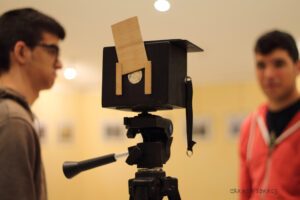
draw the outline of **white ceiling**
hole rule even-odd
[[[72,66],[77,68],[79,72],[77,83],[84,84],[88,86],[101,83],[102,52],[103,47],[114,45],[110,25],[133,16],[138,16],[144,41],[153,40],[180,38],[189,40],[204,49],[204,53],[190,53],[188,61],[188,72],[196,83],[232,82],[254,79],[253,54],[253,46],[256,38],[266,31],[276,28],[290,32],[299,42],[300,38],[300,0],[191,0],[170,0],[171,10],[165,13],[158,13],[153,6],[154,0],[50,0],[0,0],[0,13],[16,8],[25,7],[33,7],[54,17],[64,26],[67,32],[67,37],[61,46],[62,50],[61,58],[66,66]]]

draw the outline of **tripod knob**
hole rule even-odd
[[[139,159],[142,154],[142,153],[141,149],[137,146],[133,146],[133,147],[128,148],[129,152],[129,156],[127,157],[126,162],[127,164],[132,165],[137,164],[138,159]]]
[[[127,132],[127,137],[130,138],[135,138],[136,134],[138,133],[138,129],[134,128],[129,128]]]

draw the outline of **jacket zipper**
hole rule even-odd
[[[276,138],[275,133],[271,132],[271,134],[268,134],[268,131],[263,121],[263,119],[262,117],[258,117],[257,121],[262,134],[263,139],[265,140],[266,144],[269,144],[269,151],[268,153],[267,164],[264,179],[261,193],[260,200],[264,200],[265,198],[266,191],[269,181],[270,172],[271,164],[271,157],[275,147],[280,143],[286,138],[290,135],[294,133],[300,126],[300,121],[299,121],[287,130],[281,134],[278,138]]]
[[[276,141],[276,137],[274,132],[271,132],[270,137],[270,142],[268,156],[266,168],[264,180],[262,189],[261,194],[261,198],[259,199],[264,200],[265,198],[266,191],[269,181],[270,172],[271,162],[271,157],[276,144],[275,141]]]

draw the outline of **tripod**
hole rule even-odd
[[[178,189],[178,182],[176,178],[166,177],[166,173],[162,170],[162,166],[170,159],[170,149],[173,138],[171,136],[173,132],[173,126],[170,120],[144,112],[133,118],[124,118],[124,123],[127,129],[127,138],[134,138],[139,132],[142,136],[143,142],[128,148],[128,153],[118,154],[112,154],[78,162],[72,162],[68,161],[63,163],[63,172],[67,178],[71,178],[83,171],[87,170],[116,161],[117,159],[128,155],[126,162],[130,165],[137,165],[138,170],[135,175],[135,178],[129,180],[129,188],[130,200],[162,200],[164,196],[167,196],[169,200],[181,200]]]
[[[170,149],[173,138],[171,137],[173,130],[172,122],[159,116],[151,115],[146,112],[132,118],[124,118],[124,123],[127,129],[127,138],[134,138],[138,132],[142,135],[143,142],[129,148],[129,155],[126,161],[129,165],[137,164],[138,170],[135,175],[135,178],[129,180],[129,188],[130,200],[162,200],[164,196],[167,196],[169,200],[181,200],[178,188],[178,182],[176,178],[166,177],[166,173],[162,169],[163,164],[167,162],[170,156]]]

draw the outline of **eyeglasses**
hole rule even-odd
[[[37,46],[40,46],[46,48],[51,55],[55,56],[55,59],[57,62],[59,53],[59,48],[58,46],[54,44],[50,44],[38,43]]]

